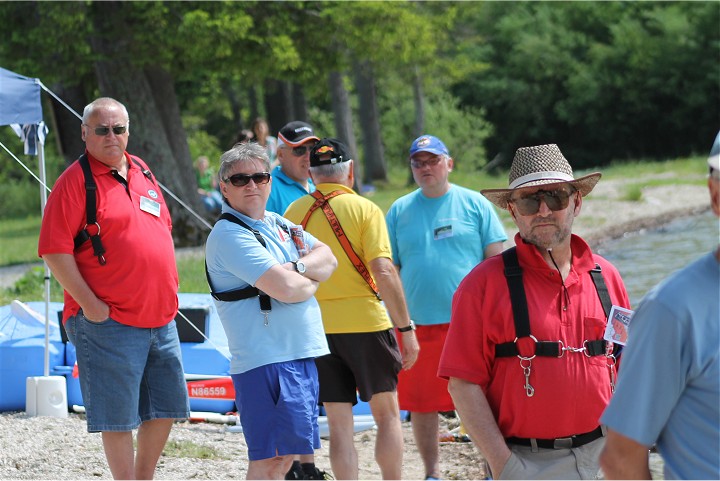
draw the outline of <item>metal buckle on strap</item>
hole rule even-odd
[[[528,335],[527,337],[530,337],[534,342],[536,346],[535,351],[531,357],[524,357],[520,354],[520,350],[516,348],[518,353],[517,356],[519,359],[528,361],[534,359],[536,356],[537,349],[537,345],[538,341],[536,337],[532,335]],[[518,337],[516,337],[513,341],[515,345],[517,345]]]
[[[568,437],[564,438],[558,438],[554,439],[554,449],[569,449],[573,447],[573,438],[571,437]]]

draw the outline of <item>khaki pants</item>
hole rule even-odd
[[[577,448],[565,449],[540,449],[534,453],[531,447],[510,445],[512,453],[507,463],[497,479],[599,479],[599,456],[604,446],[606,438],[603,437]]]

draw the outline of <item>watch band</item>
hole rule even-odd
[[[414,331],[415,329],[415,325],[414,321],[410,320],[410,324],[407,326],[401,328],[397,328],[398,332],[405,333],[403,332]]]

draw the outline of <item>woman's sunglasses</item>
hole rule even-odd
[[[548,191],[542,190],[533,193],[516,199],[510,199],[510,201],[521,215],[534,215],[539,211],[541,199],[546,204],[551,211],[558,211],[566,209],[569,203],[569,199],[576,191],[568,192],[568,189],[557,189]]]
[[[243,174],[241,173],[235,174],[223,180],[227,183],[229,182],[236,187],[242,187],[247,185],[251,180],[257,185],[265,184],[269,182],[271,175],[269,172],[259,172],[261,173],[247,174]]]

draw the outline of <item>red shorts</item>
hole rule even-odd
[[[415,332],[420,346],[420,351],[417,361],[410,370],[402,370],[399,375],[397,388],[399,405],[400,409],[415,412],[451,411],[455,409],[452,399],[448,391],[448,381],[437,376],[440,356],[445,342],[450,323],[442,324],[422,326],[418,325]],[[397,338],[402,353],[402,334],[398,333]]]

